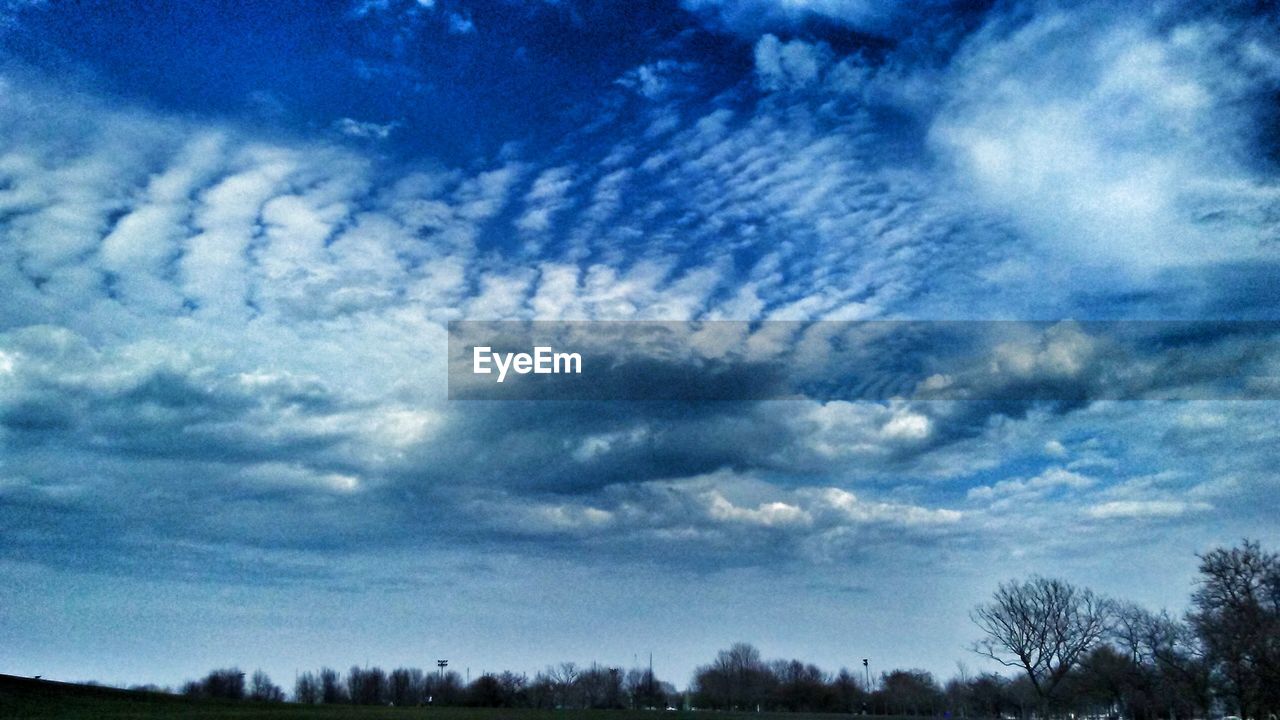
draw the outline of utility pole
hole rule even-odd
[[[438,668],[438,676],[442,684],[443,683],[444,671],[448,664],[448,660],[442,659],[436,661]]]
[[[651,703],[652,701],[654,690],[653,659],[652,651],[649,652],[648,683],[648,690],[650,701]]]
[[[866,689],[869,694],[872,691],[869,670],[869,662],[867,658],[863,658],[862,661],[864,668],[866,684]]]

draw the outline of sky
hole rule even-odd
[[[369,664],[533,672],[557,661],[645,664],[678,685],[733,641],[826,667],[923,668],[942,676],[990,667],[968,648],[978,635],[968,613],[1002,581],[1039,572],[1174,613],[1186,608],[1199,552],[1249,536],[1276,548],[1280,424],[1274,400],[1093,399],[1105,354],[1067,328],[1013,364],[1020,382],[1083,389],[1078,402],[932,402],[898,398],[689,403],[464,402],[446,399],[446,324],[451,320],[1280,320],[1280,18],[1262,2],[946,2],[736,0],[249,3],[58,2],[3,0],[0,20],[0,672],[73,680],[176,685],[216,667],[262,668],[288,687],[296,670]],[[1240,372],[1242,358],[1274,382],[1280,353],[1216,336],[1153,349],[1169,387]]]

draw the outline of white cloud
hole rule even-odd
[[[811,44],[798,40],[783,42],[771,34],[766,34],[755,44],[754,55],[758,83],[764,90],[778,90],[802,88],[818,82],[820,74],[832,59],[832,51],[824,44]]]
[[[1086,512],[1091,518],[1102,519],[1167,518],[1180,516],[1191,513],[1211,510],[1213,506],[1203,502],[1190,502],[1170,500],[1121,500],[1096,504],[1087,508]]]
[[[334,128],[340,133],[347,136],[362,139],[371,139],[382,140],[387,138],[402,124],[398,121],[380,124],[368,121],[360,121],[350,118],[342,118],[334,123]]]
[[[728,27],[743,33],[756,33],[769,28],[794,26],[812,17],[818,17],[864,30],[883,31],[890,29],[892,20],[900,15],[904,8],[914,8],[914,4],[894,2],[875,2],[871,0],[682,0],[682,4],[688,9],[709,14]],[[930,3],[925,3],[923,10],[927,12],[934,10]]]
[[[870,402],[832,401],[808,405],[793,414],[792,421],[806,439],[805,444],[815,453],[826,460],[863,461],[891,455],[928,440],[933,430],[933,421],[917,409],[898,401],[886,404]]]
[[[655,101],[663,99],[684,87],[688,81],[688,77],[698,70],[698,65],[668,58],[640,65],[626,72],[615,81],[617,84],[632,90],[648,100]]]
[[[555,167],[543,171],[534,181],[525,198],[526,208],[524,212],[515,222],[516,227],[522,231],[534,233],[545,232],[550,229],[554,215],[568,205],[567,194],[572,185],[572,167]]]
[[[775,527],[797,525],[802,526],[812,524],[812,518],[809,513],[797,506],[778,501],[761,503],[755,508],[736,506],[717,491],[711,491],[706,494],[708,516],[714,521],[741,523],[766,527]]]
[[[1248,135],[1247,88],[1261,88],[1228,37],[1261,32],[1228,25],[1228,20],[1165,21],[1151,13],[1118,12],[1109,4],[1063,7],[1049,2],[1024,23],[997,15],[968,40],[950,69],[951,90],[931,129],[932,141],[988,206],[1011,217],[1023,231],[1054,256],[1120,266],[1136,276],[1170,266],[1263,257],[1276,236],[1276,226],[1258,227],[1280,202],[1280,186],[1250,169],[1247,150],[1238,143]]]
[[[1097,479],[1059,467],[1051,467],[1031,478],[1004,480],[989,486],[972,487],[968,492],[968,498],[976,500],[994,500],[1008,498],[1019,500],[1031,497],[1042,497],[1056,489],[1083,490],[1097,485]]]
[[[691,557],[703,552],[769,547],[771,552],[803,553],[814,558],[828,558],[846,551],[860,537],[899,533],[909,536],[939,532],[958,526],[965,517],[960,511],[901,503],[865,500],[841,488],[816,486],[787,487],[747,474],[720,471],[706,475],[672,480],[604,486],[588,498],[532,501],[501,493],[477,499],[472,506],[478,521],[492,527],[515,532],[590,538],[593,545],[639,542],[686,545]]]
[[[473,21],[469,14],[465,14],[454,12],[450,12],[447,17],[448,29],[449,34],[460,35],[474,33],[476,29]]]

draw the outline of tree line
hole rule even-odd
[[[301,703],[553,708],[690,708],[716,710],[833,712],[858,714],[1000,718],[1087,716],[1147,720],[1237,715],[1250,720],[1274,720],[1280,709],[1280,556],[1247,539],[1240,546],[1215,549],[1199,556],[1199,575],[1187,613],[1179,616],[1100,595],[1059,579],[1038,576],[1004,583],[970,614],[979,634],[971,650],[1012,670],[1010,676],[990,672],[971,675],[961,662],[957,675],[942,683],[924,669],[894,669],[873,677],[860,667],[830,673],[802,660],[765,660],[754,646],[741,642],[719,652],[711,662],[696,669],[686,692],[656,678],[649,669],[561,663],[534,674],[486,673],[467,683],[455,672],[434,672],[413,668],[382,669],[353,666],[344,674],[330,668],[299,674],[291,698]],[[286,694],[259,670],[249,677],[233,668],[214,671],[182,688],[192,696],[282,701]]]
[[[1042,716],[1072,712],[1117,715],[1133,719],[1206,717],[1216,712],[1259,720],[1274,719],[1280,711],[1280,557],[1248,539],[1236,547],[1215,549],[1199,556],[1199,574],[1188,612],[1180,618],[1165,611],[1153,612],[1130,602],[1107,598],[1060,580],[1041,577],[1001,584],[990,601],[974,609],[973,619],[983,634],[973,650],[1019,672],[1035,709]]]
[[[388,672],[380,668],[353,666],[344,674],[330,667],[297,675],[291,699],[297,703],[414,706],[424,705],[515,708],[629,709],[664,709],[680,702],[680,695],[671,683],[657,679],[649,669],[587,666],[565,661],[535,674],[533,678],[512,672],[484,673],[467,684],[456,671],[435,672],[414,668],[397,668]],[[283,701],[286,694],[261,670],[255,672],[246,686],[245,673],[236,668],[214,670],[201,680],[188,682],[181,691],[191,697]]]

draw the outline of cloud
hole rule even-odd
[[[543,171],[534,181],[525,198],[526,210],[515,222],[516,228],[528,232],[544,232],[551,227],[551,218],[557,212],[563,210],[569,203],[565,196],[572,186],[572,167],[556,167]]]
[[[462,35],[474,33],[476,29],[470,15],[456,12],[450,12],[447,16],[447,25],[449,33],[455,35]]]
[[[822,562],[848,552],[858,542],[874,539],[885,542],[927,538],[961,523],[965,515],[957,510],[866,500],[841,488],[814,486],[786,487],[759,476],[722,470],[700,476],[606,485],[586,495],[528,501],[503,492],[483,496],[467,509],[476,523],[519,540],[557,541],[557,547],[571,547],[585,559],[636,550],[666,557],[702,571],[726,562],[736,565],[761,561],[750,554],[764,553],[771,562],[787,557]]]
[[[898,23],[905,18],[918,18],[942,11],[949,5],[958,3],[932,2],[918,4],[895,2],[871,2],[867,0],[806,0],[799,2],[792,0],[683,0],[682,4],[691,11],[708,16],[718,23],[740,33],[751,34],[774,28],[792,28],[801,26],[808,20],[817,19],[860,30],[896,34]]]
[[[816,83],[822,70],[831,63],[832,51],[824,44],[811,44],[798,40],[783,42],[771,34],[766,34],[756,43],[754,53],[757,78],[761,87],[766,90],[773,90],[802,88]]]
[[[905,544],[999,553],[1029,539],[1054,541],[1054,519],[1174,518],[1200,523],[1202,504],[1246,524],[1268,491],[1266,403],[1166,420],[1164,406],[1096,401],[1112,387],[1142,398],[1268,367],[1268,348],[1255,336],[1188,338],[1154,332],[1145,339],[1176,352],[1126,355],[1069,322],[1033,342],[996,343],[992,365],[937,380],[995,402],[797,400],[714,404],[449,404],[443,397],[444,322],[454,318],[623,319],[832,319],[1090,315],[1125,307],[1077,305],[1080,277],[1054,255],[1102,249],[1126,269],[1242,261],[1241,277],[1266,279],[1245,237],[1266,237],[1271,187],[1244,158],[1247,133],[1224,110],[1271,86],[1269,44],[1251,20],[1239,49],[1215,58],[1230,16],[1154,24],[1132,15],[1049,7],[1025,22],[995,12],[973,33],[956,29],[958,54],[917,59],[907,42],[880,55],[775,28],[753,37],[739,78],[728,80],[676,43],[604,84],[644,110],[631,115],[594,107],[598,121],[548,147],[520,144],[457,164],[391,157],[335,134],[385,139],[398,127],[329,117],[305,132],[267,136],[250,126],[123,107],[19,74],[7,79],[0,158],[0,282],[0,371],[5,519],[19,529],[5,556],[35,562],[41,543],[56,543],[43,562],[123,567],[130,553],[186,578],[200,572],[164,548],[193,548],[208,574],[226,577],[249,556],[314,579],[332,557],[434,548],[443,536],[461,546],[540,556],[570,548],[585,561],[680,556],[695,568],[888,559]],[[827,4],[793,14],[861,24],[858,7]],[[760,335],[752,347],[816,348],[822,338]],[[1096,201],[1118,186],[1149,205]],[[1120,279],[1106,297],[1141,293],[1144,282]],[[1028,512],[1021,541],[1008,528],[1019,510]],[[163,512],[129,506],[158,492]],[[1137,482],[1179,466],[1185,477]],[[1077,61],[1079,73],[1054,65],[1053,57]]]
[[[334,128],[342,134],[353,138],[383,140],[389,137],[401,124],[397,121],[381,124],[365,121],[358,121],[351,118],[342,118],[334,123]]]
[[[1111,5],[1094,4],[1068,8],[1047,2],[1027,16],[997,15],[966,40],[949,70],[947,98],[931,125],[930,139],[984,203],[1016,221],[1027,236],[1055,255],[1087,262],[1116,263],[1137,276],[1169,266],[1258,259],[1271,253],[1277,232],[1269,218],[1280,198],[1274,182],[1252,162],[1254,136],[1246,128],[1277,81],[1243,50],[1273,31],[1266,21],[1227,14],[1207,17],[1178,17],[1173,10],[1153,13],[1115,12]]]
[[[980,486],[969,489],[967,494],[969,499],[982,500],[994,500],[1000,498],[1013,498],[1015,502],[1025,501],[1028,496],[1041,498],[1058,489],[1073,490],[1083,490],[1097,485],[1097,480],[1059,467],[1051,467],[1033,478],[1003,480],[991,486]]]
[[[1148,501],[1111,501],[1090,506],[1086,511],[1090,517],[1100,519],[1123,519],[1161,517],[1177,517],[1190,513],[1211,510],[1212,506],[1203,502],[1189,502],[1166,500],[1150,500]]]
[[[695,63],[667,58],[643,64],[629,70],[618,78],[614,83],[631,90],[650,101],[656,101],[666,99],[673,95],[690,90],[691,77],[701,68]]]

